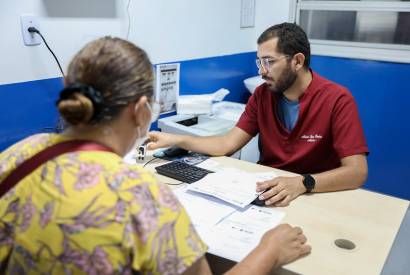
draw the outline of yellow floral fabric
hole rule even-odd
[[[158,184],[153,176],[139,166],[125,164],[120,157],[113,153],[100,151],[82,151],[63,154],[40,166],[0,199],[0,274],[131,274],[136,271],[142,274],[181,274],[206,252],[206,247],[200,239],[192,225],[186,212],[166,185]],[[62,135],[52,134],[39,134],[28,138],[14,145],[0,154],[0,182],[22,162],[48,146],[66,140]]]

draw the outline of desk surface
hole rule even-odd
[[[282,222],[301,227],[308,239],[308,243],[312,246],[312,253],[305,257],[283,267],[283,273],[289,274],[289,271],[297,273],[308,274],[380,274],[409,205],[409,201],[404,200],[364,190],[354,190],[303,195],[292,201],[288,207],[279,208],[287,214]],[[289,176],[294,174],[288,172],[227,157],[212,158],[224,167],[234,167],[251,172],[262,172],[274,170],[279,176]],[[335,245],[337,239],[347,240],[355,244],[355,249],[342,249]],[[175,183],[174,180],[158,175],[159,182]]]

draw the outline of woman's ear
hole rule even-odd
[[[148,114],[149,115],[148,111],[145,106],[148,100],[146,96],[142,96],[137,102],[133,103],[132,109],[132,113],[133,119],[136,125],[137,126],[141,126],[145,124],[147,119]]]

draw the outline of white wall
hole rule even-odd
[[[254,51],[256,47],[256,39],[260,33],[270,25],[288,20],[289,0],[256,0],[256,19],[254,28],[240,29],[240,0],[154,0],[131,0],[130,11],[132,24],[129,39],[147,51],[153,63],[158,63]],[[33,14],[39,16],[41,30],[65,69],[73,55],[87,42],[97,37],[108,35],[125,37],[128,24],[126,12],[127,0],[70,0],[20,0],[18,1],[1,1],[0,6],[0,25],[4,28],[0,52],[0,84],[20,82],[56,77],[60,76],[57,65],[44,45],[27,47],[23,44],[20,26],[20,14]]]
[[[256,12],[254,34],[253,40],[254,42],[254,50],[256,50],[256,41],[259,36],[264,30],[273,25],[287,21],[291,18],[290,13],[293,10],[291,5],[295,5],[295,0],[256,0]]]
[[[0,84],[20,82],[56,77],[61,76],[58,68],[53,58],[43,43],[41,45],[28,47],[24,45],[21,32],[20,19],[20,14],[31,14],[39,16],[40,28],[48,43],[58,57],[64,69],[74,54],[87,42],[96,37],[108,34],[117,35],[122,35],[123,16],[119,11],[112,12],[109,17],[91,18],[82,16],[76,17],[76,13],[69,10],[63,5],[57,6],[48,4],[53,0],[20,0],[16,1],[1,1],[0,6],[0,24],[3,28],[0,49]],[[73,0],[74,4],[72,10],[75,8],[79,11],[90,9],[106,8],[116,7],[105,0],[101,0],[102,5],[95,3],[91,5],[87,5],[83,4],[77,0]],[[60,17],[58,14],[64,13],[66,10],[67,17]],[[57,3],[62,4],[65,0],[55,0]]]
[[[130,38],[134,42],[140,45],[147,50],[154,63],[165,61],[183,60],[201,57],[220,55],[251,51],[253,48],[253,37],[254,29],[250,28],[240,29],[240,0],[206,0],[201,1],[183,0],[178,1],[135,1],[134,6],[139,4],[140,12],[136,9],[133,9],[133,26],[134,30]]]

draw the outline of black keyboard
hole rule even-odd
[[[186,183],[192,183],[197,181],[201,179],[208,174],[214,172],[195,166],[191,165],[178,161],[174,161],[163,165],[155,167],[157,173],[168,177],[173,178]]]

